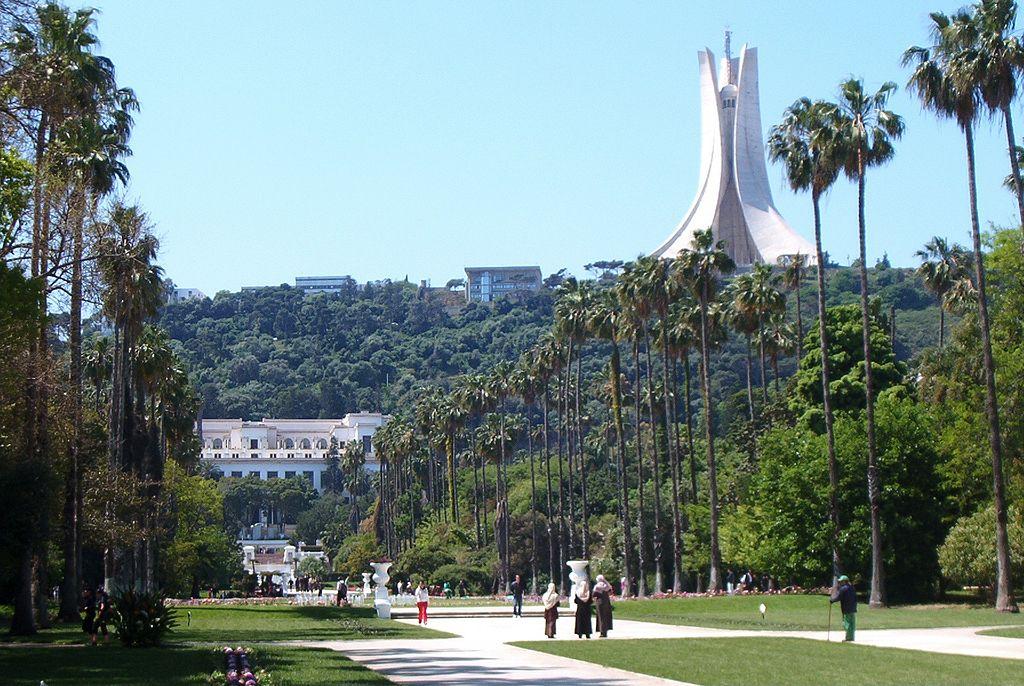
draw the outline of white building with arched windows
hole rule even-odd
[[[348,442],[357,441],[362,445],[366,458],[365,468],[370,471],[380,471],[372,436],[390,417],[381,413],[349,413],[340,419],[281,419],[267,418],[252,422],[239,419],[202,419],[200,430],[200,438],[203,446],[201,460],[219,469],[224,476],[240,478],[254,476],[264,480],[297,476],[306,478],[319,490],[323,491],[323,477],[331,437],[337,438],[339,450]]]

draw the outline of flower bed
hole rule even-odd
[[[166,599],[165,605],[175,607],[216,606],[252,606],[275,605],[286,605],[293,604],[289,598],[279,597],[268,598],[260,597],[254,597],[250,598],[220,598]]]
[[[215,673],[209,680],[210,685],[223,686],[273,686],[269,673],[264,670],[254,670],[252,663],[252,651],[241,646],[234,648],[226,646],[221,650],[225,659],[226,671],[222,673]]]

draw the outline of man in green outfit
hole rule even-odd
[[[845,632],[844,642],[853,642],[856,626],[857,599],[855,590],[847,575],[840,575],[830,597],[830,603],[840,602],[843,625]]]

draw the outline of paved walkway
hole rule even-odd
[[[683,683],[634,673],[510,646],[510,641],[543,640],[543,619],[536,617],[512,618],[507,607],[485,608],[437,608],[429,624],[430,628],[455,634],[458,638],[312,642],[302,644],[334,649],[399,683],[424,684],[453,684],[457,686],[527,683],[542,686],[564,686],[568,674],[579,686],[651,686]],[[857,633],[858,644],[919,650],[942,653],[1024,660],[1024,640],[977,635],[984,627],[963,628],[864,630]],[[681,638],[786,637],[826,640],[826,631],[767,631],[733,630],[662,624],[617,619],[609,640],[595,637],[591,641],[655,638]],[[579,641],[572,632],[574,620],[563,607],[563,615],[558,622],[557,640]],[[842,641],[842,631],[831,631],[830,641]],[[415,625],[415,619],[403,619],[397,621]],[[473,616],[450,616],[457,612],[468,613]]]

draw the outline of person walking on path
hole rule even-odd
[[[516,574],[513,582],[511,585],[511,590],[513,601],[513,616],[522,618],[523,589],[523,585],[520,574]]]
[[[554,583],[549,583],[547,591],[542,597],[542,601],[544,605],[545,635],[550,639],[555,638],[557,620],[559,615],[558,608],[560,601],[560,597],[557,591]]]
[[[575,632],[578,638],[587,637],[585,638],[590,639],[592,632],[592,625],[591,610],[593,603],[593,599],[591,595],[588,581],[585,579],[580,582],[576,592],[575,600],[576,604],[575,621]]]
[[[424,581],[421,580],[415,591],[415,598],[418,611],[418,624],[427,624],[427,610],[429,603],[429,593]]]
[[[844,642],[853,642],[855,637],[857,604],[856,592],[847,575],[840,575],[830,597],[830,603],[839,602],[842,614],[842,621],[845,632]]]
[[[108,593],[101,587],[97,590],[95,603],[96,607],[96,617],[93,629],[92,638],[92,642],[95,646],[98,633],[102,633],[103,637],[104,643],[109,643],[109,636],[107,624],[113,620],[113,611]]]
[[[592,594],[594,604],[596,611],[596,627],[600,637],[607,638],[607,632],[613,628],[612,621],[612,613],[613,609],[611,601],[613,590],[603,575],[598,575]]]
[[[83,619],[82,628],[83,632],[89,636],[92,645],[96,644],[95,624],[96,612],[96,604],[95,597],[90,588],[85,588],[83,595],[82,609],[85,615]]]

